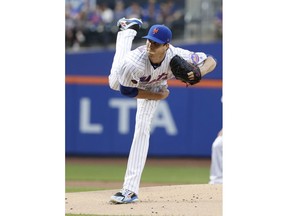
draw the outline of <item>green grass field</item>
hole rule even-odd
[[[209,179],[209,167],[170,166],[151,165],[149,166],[145,166],[142,176],[141,181],[143,183],[152,183],[175,184],[206,184]],[[126,168],[126,165],[97,164],[93,165],[89,164],[71,164],[67,163],[65,169],[65,173],[66,181],[96,181],[117,182],[121,182],[123,181]],[[79,187],[66,187],[66,192],[94,191],[97,190],[110,189],[108,188]]]

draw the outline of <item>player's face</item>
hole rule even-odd
[[[151,40],[148,39],[146,43],[147,49],[148,54],[151,55],[161,55],[165,54],[166,51],[169,45],[167,44],[160,44]]]

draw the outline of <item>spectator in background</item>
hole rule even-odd
[[[108,7],[106,3],[101,3],[103,4],[99,5],[100,10],[101,14],[101,17],[104,25],[109,24],[109,25],[113,22],[114,14],[113,10],[109,7]]]
[[[215,34],[217,40],[222,40],[222,5],[219,10],[217,12],[214,18]]]
[[[99,24],[100,26],[102,22],[101,13],[99,6],[97,5],[94,10],[90,11],[89,12],[87,16],[87,21],[86,25],[87,29],[89,29],[91,31],[96,31],[97,27],[99,27]]]
[[[99,6],[100,5],[96,5],[94,9],[89,11],[86,22],[86,37],[87,41],[86,45],[90,46],[91,45],[95,44],[98,40],[99,34],[97,33],[103,31],[102,23],[103,23],[101,16],[101,12]]]
[[[114,18],[115,22],[116,22],[120,19],[124,17],[125,17],[125,5],[123,1],[121,0],[116,0],[115,3],[114,14]]]
[[[65,16],[65,20],[66,42],[66,46],[73,47],[74,49],[78,49],[85,41],[84,30],[85,30],[86,18],[89,8],[87,4],[89,2],[86,0],[79,0],[77,1],[66,1]]]
[[[143,25],[147,24],[145,25],[149,26],[154,25],[156,23],[157,19],[160,15],[160,7],[156,0],[148,0],[148,2],[143,6],[142,13],[142,17]]]
[[[141,13],[142,15],[142,9],[139,3],[135,1],[131,3],[131,5],[126,8],[125,13],[125,18],[136,18],[140,19],[142,18]]]
[[[100,30],[101,34],[102,37],[101,37],[103,44],[105,47],[108,46],[111,41],[111,34],[110,36],[111,30],[110,32],[114,19],[114,13],[112,9],[108,7],[106,3],[105,2],[99,5],[100,13],[102,24],[102,29]]]
[[[183,23],[184,22],[180,19],[184,17],[184,9],[178,8],[178,7],[173,0],[169,0],[166,2],[161,3],[160,8],[160,15],[158,18],[157,22],[160,22],[164,24],[169,27],[173,27],[176,23],[180,21]]]
[[[210,179],[209,184],[222,184],[223,180],[222,160],[223,154],[223,142],[222,137],[223,133],[222,128],[221,130],[218,134],[217,138],[214,141],[212,145],[211,163],[210,172]]]
[[[65,43],[66,47],[72,47],[74,43],[75,39],[75,24],[73,19],[70,13],[71,7],[72,6],[68,3],[66,3],[65,14]]]

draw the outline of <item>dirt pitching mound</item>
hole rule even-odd
[[[177,215],[186,216],[222,216],[222,185],[198,184],[200,185],[179,185],[167,186],[145,187],[140,188],[139,193],[139,202],[131,204],[125,204],[117,205],[109,203],[109,197],[118,191],[112,190],[89,192],[66,193],[65,204],[65,209],[66,213],[81,214],[108,215],[127,216],[127,215],[136,216],[156,215],[161,216],[179,216]]]

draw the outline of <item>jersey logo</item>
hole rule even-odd
[[[151,75],[147,76],[149,77],[142,77],[140,78],[140,82],[147,82],[148,83],[151,79]]]
[[[162,80],[167,80],[168,78],[168,73],[163,73],[159,75],[158,76],[156,79],[151,80],[151,75],[150,75],[146,77],[142,77],[140,78],[140,82],[149,84]]]
[[[158,78],[151,81],[149,82],[151,83],[156,82],[162,80],[167,80],[168,78],[168,73],[163,73],[159,75]]]

